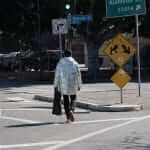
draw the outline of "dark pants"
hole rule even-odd
[[[75,105],[76,95],[63,95],[64,102],[64,106],[65,112],[67,119],[69,119],[69,113],[70,111],[74,111],[75,107]]]

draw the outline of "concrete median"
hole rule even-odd
[[[112,112],[118,112],[133,111],[138,111],[143,109],[144,107],[145,106],[138,104],[140,105],[135,105],[121,104],[117,104],[105,105],[101,105],[90,103],[85,102],[81,101],[77,101],[76,103],[76,107],[82,108],[84,109],[88,109],[94,111],[98,111],[103,112],[101,111]],[[53,102],[53,98],[51,97],[42,96],[38,95],[35,95],[33,99],[36,100],[46,102]]]

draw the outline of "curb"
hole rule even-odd
[[[142,110],[144,106],[142,104],[138,105],[134,105],[122,104],[106,105],[101,105],[90,103],[85,102],[81,101],[77,101],[76,104],[76,106],[80,108],[87,109],[94,111],[105,112],[120,112],[133,111],[137,111]],[[53,98],[51,97],[47,97],[43,96],[35,95],[33,99],[36,100],[47,102],[53,102]]]
[[[53,98],[52,97],[48,97],[37,95],[36,95],[32,98],[35,100],[37,100],[47,102],[53,102]]]
[[[106,105],[100,105],[91,103],[87,103],[79,101],[76,103],[76,106],[80,108],[89,109],[94,111],[107,112],[119,112],[134,111],[138,111],[143,109],[143,105],[132,105],[122,104]]]

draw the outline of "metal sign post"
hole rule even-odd
[[[141,79],[140,62],[140,58],[139,41],[139,30],[138,15],[146,14],[146,4],[145,0],[120,0],[116,1],[110,0],[105,0],[106,2],[106,17],[109,18],[119,17],[128,16],[135,16],[136,20],[136,28],[137,44],[137,55],[138,71],[138,88],[139,96],[141,96]]]
[[[127,73],[126,71],[121,68],[112,76],[111,80],[120,88],[120,99],[122,105],[123,103],[123,88],[131,79],[131,78]]]
[[[140,60],[140,55],[139,42],[139,26],[138,15],[134,16],[136,17],[136,31],[137,45],[137,56],[138,70],[138,86],[139,96],[141,96],[141,73]]]
[[[60,58],[62,58],[62,36],[60,31],[59,34],[59,46],[60,54]]]
[[[123,104],[123,91],[121,87],[120,89],[120,94],[121,104]]]
[[[67,34],[68,32],[68,28],[67,19],[59,18],[61,19],[53,19],[52,22],[52,32],[54,35],[58,35],[59,37],[59,43],[60,57],[61,59],[63,50],[62,47],[62,34]]]

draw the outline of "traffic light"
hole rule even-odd
[[[67,3],[66,5],[65,3],[65,8],[66,10],[70,10],[71,6],[71,5]]]
[[[72,0],[65,0],[65,14],[67,15],[72,13],[72,3],[73,5]]]

